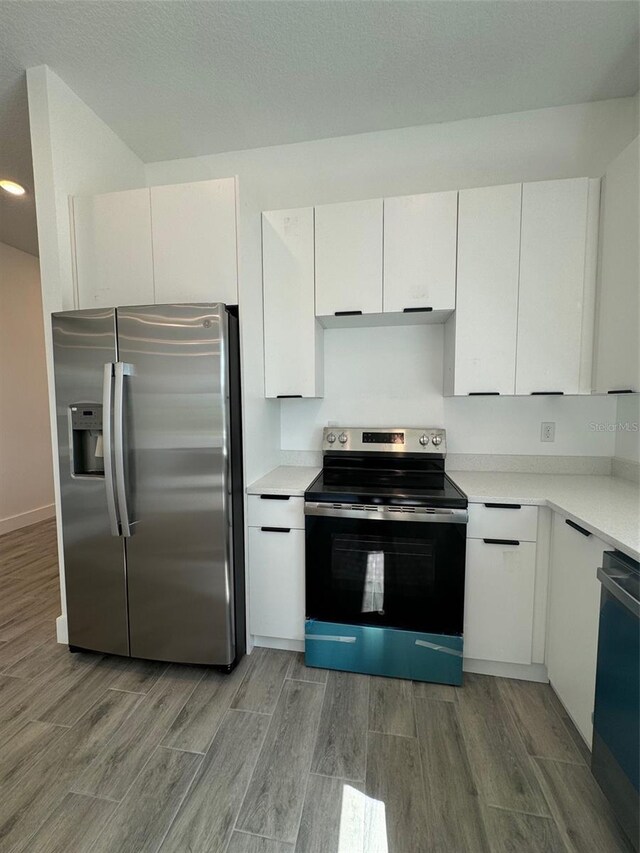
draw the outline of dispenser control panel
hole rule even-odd
[[[102,430],[102,405],[91,404],[93,405],[74,405],[70,407],[71,411],[71,421],[72,429],[77,430]]]

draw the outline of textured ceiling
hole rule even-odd
[[[0,171],[32,187],[23,69],[46,63],[145,161],[176,158],[630,95],[638,90],[638,3],[614,0],[573,2],[535,0],[402,2],[312,0],[307,2],[224,2],[143,2],[84,0],[80,2],[0,2]],[[33,202],[2,200],[0,204],[0,239],[34,252]]]

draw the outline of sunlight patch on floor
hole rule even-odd
[[[385,853],[389,853],[387,838],[385,804],[366,795],[352,786],[345,784],[343,789],[340,820],[338,847],[336,853]]]

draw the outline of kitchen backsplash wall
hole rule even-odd
[[[442,391],[443,328],[440,324],[402,327],[331,329],[325,331],[325,395],[323,399],[281,401],[281,445],[284,451],[314,451],[320,447],[322,427],[332,421],[342,425],[400,426],[409,425],[443,425],[448,431],[448,452],[452,454],[502,454],[610,457],[614,454],[615,434],[608,426],[616,421],[616,399],[608,396],[554,397],[444,398]],[[555,442],[541,443],[541,421],[555,422]]]

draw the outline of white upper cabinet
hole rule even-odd
[[[590,392],[594,317],[599,181],[581,178],[523,184],[522,220],[517,352],[516,394],[564,393],[575,394]]]
[[[419,311],[427,308],[434,312],[451,312],[455,307],[456,274],[457,192],[442,192],[384,199],[384,261],[383,312]]]
[[[372,200],[319,206],[315,208],[315,260],[316,282],[316,314],[321,317],[344,313],[382,313],[383,203],[381,199]]]
[[[265,397],[286,397],[290,396],[315,397],[322,395],[322,377],[323,365],[322,330],[315,318],[314,259],[314,208],[265,212],[262,217],[263,254]]]
[[[72,204],[75,250],[75,266],[78,309],[154,303],[154,289],[150,200],[148,188],[83,197],[75,197]]]
[[[624,391],[640,391],[640,364],[638,356],[640,297],[639,233],[640,137],[634,140],[607,168],[603,182],[600,272],[594,388],[597,392]]]
[[[459,193],[457,283],[456,310],[445,329],[445,393],[459,395],[494,393],[513,395],[515,387],[515,367],[518,301],[518,273],[520,240],[521,184],[464,190]]]
[[[236,182],[231,178],[73,198],[72,202],[76,279],[79,308],[178,302],[220,302],[238,304],[237,277]]]
[[[236,190],[234,178],[151,187],[151,202],[156,303],[176,302],[222,302],[229,304],[238,304],[237,277]]]

